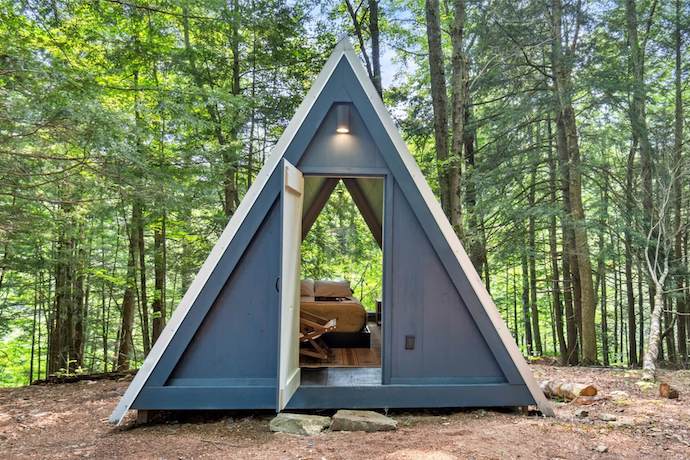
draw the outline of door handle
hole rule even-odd
[[[276,280],[275,284],[275,288],[277,292],[280,292],[279,281],[280,283],[280,277],[277,277]]]

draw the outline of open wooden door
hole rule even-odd
[[[304,181],[302,173],[285,159],[282,166],[283,172],[283,185],[281,195],[282,227],[280,294],[280,330],[279,353],[279,372],[277,406],[277,411],[282,411],[300,384],[299,349],[300,285],[300,253]]]

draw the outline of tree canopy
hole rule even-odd
[[[349,1],[213,0],[97,1],[0,0],[0,385],[21,385],[54,374],[123,370],[140,365],[332,49],[340,32],[349,35],[461,240],[525,356],[556,356],[561,362],[631,366],[660,362],[687,366],[690,317],[689,223],[690,173],[687,126],[689,5],[684,1],[628,0],[586,1],[385,0]],[[381,253],[341,184],[303,244],[303,273],[313,277],[348,277],[370,308],[381,293]]]

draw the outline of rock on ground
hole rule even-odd
[[[613,422],[617,420],[617,418],[615,415],[608,413],[601,413],[598,418],[603,421],[609,422]]]
[[[281,432],[300,435],[314,435],[319,433],[325,429],[330,425],[331,421],[329,417],[305,414],[280,413],[270,421],[269,426],[270,430],[276,432]]]
[[[610,399],[613,401],[621,401],[630,399],[630,395],[628,392],[621,390],[614,390],[609,393]]]
[[[331,428],[332,431],[363,431],[367,432],[382,431],[389,431],[397,429],[397,422],[393,419],[373,411],[339,410],[333,417]]]
[[[575,413],[575,417],[580,418],[587,418],[589,415],[589,411],[584,409],[578,409]]]
[[[609,422],[609,425],[615,427],[626,428],[635,426],[635,419],[632,417],[626,416],[622,416],[624,417],[617,417],[617,419],[618,420]]]
[[[678,391],[667,383],[661,383],[659,387],[659,394],[662,398],[673,399],[678,399],[679,395]]]

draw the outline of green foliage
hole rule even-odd
[[[382,253],[360,213],[344,185],[341,181],[336,188],[302,244],[302,277],[316,279],[343,279],[349,281],[355,296],[359,298],[367,310],[374,312],[377,300],[382,296]]]
[[[146,267],[153,267],[152,235],[166,223],[166,295],[153,292],[153,277],[148,273],[148,305],[142,306],[139,285],[133,335],[133,366],[142,361],[142,309],[164,296],[168,318],[228,220],[223,208],[223,183],[231,170],[240,200],[324,59],[323,50],[333,45],[328,33],[305,41],[308,13],[303,3],[272,0],[237,3],[237,11],[231,2],[166,2],[155,4],[104,2],[19,2],[0,0],[0,229],[0,351],[2,371],[0,385],[26,384],[29,373],[28,347],[35,343],[34,378],[44,377],[46,366],[47,336],[54,322],[56,266],[67,264],[76,276],[84,274],[84,368],[91,371],[112,369],[117,349],[123,291],[127,287],[126,272],[132,202],[138,202],[143,209]],[[33,332],[33,305],[38,303],[37,327]],[[239,76],[239,87],[234,83],[233,72]],[[76,316],[69,327],[77,329]],[[69,249],[57,250],[66,241]],[[237,57],[231,45],[237,41]]]
[[[57,271],[66,264],[73,268],[72,292],[80,275],[84,276],[84,371],[109,371],[115,364],[127,270],[132,204],[143,207],[147,304],[141,305],[141,287],[137,283],[132,365],[143,362],[142,314],[157,299],[164,299],[168,319],[227,222],[226,191],[234,188],[233,206],[244,195],[333,46],[339,31],[353,31],[343,2],[178,0],[142,2],[27,1],[0,0],[0,385],[26,384],[31,367],[31,343],[35,344],[34,378],[45,377],[48,339],[55,316]],[[464,243],[468,251],[484,245],[488,258],[482,274],[511,332],[526,353],[522,312],[522,255],[535,258],[537,309],[546,354],[557,354],[549,231],[555,217],[557,259],[562,269],[564,248],[562,227],[573,224],[565,214],[558,160],[556,182],[551,183],[549,158],[557,152],[551,57],[551,8],[542,1],[466,1],[465,48],[469,73],[466,132],[475,135],[475,165],[463,163]],[[608,297],[607,329],[600,334],[609,340],[612,364],[627,364],[627,304],[625,236],[630,236],[635,319],[644,331],[648,321],[649,296],[644,258],[647,230],[640,198],[640,159],[630,122],[631,90],[635,82],[630,67],[624,1],[563,2],[568,46],[572,46],[573,94],[582,159],[583,195],[595,278],[601,265],[606,272],[600,281]],[[379,3],[385,98],[418,164],[434,191],[447,162],[437,162],[434,142],[424,4],[423,0],[386,0]],[[373,309],[382,287],[382,254],[344,187],[340,184],[302,245],[303,277],[348,279],[367,308]],[[640,34],[644,36],[647,118],[655,165],[655,199],[664,180],[661,166],[671,162],[675,137],[674,49],[676,20],[681,28],[681,56],[688,56],[690,11],[683,1],[677,18],[673,2],[638,1]],[[668,287],[669,312],[688,296],[674,287],[688,276],[687,224],[682,241],[685,258],[675,257]],[[165,292],[153,292],[154,234],[165,230]],[[688,107],[688,59],[681,60],[681,101]],[[454,14],[450,4],[441,2],[442,28],[448,32]],[[686,224],[690,180],[685,175],[680,220]],[[443,34],[447,80],[452,75],[450,38]],[[684,114],[681,154],[687,168],[688,128]],[[632,206],[626,201],[627,170],[631,170]],[[356,14],[363,25],[368,21],[365,1]],[[534,245],[528,244],[530,218],[535,222]]]

